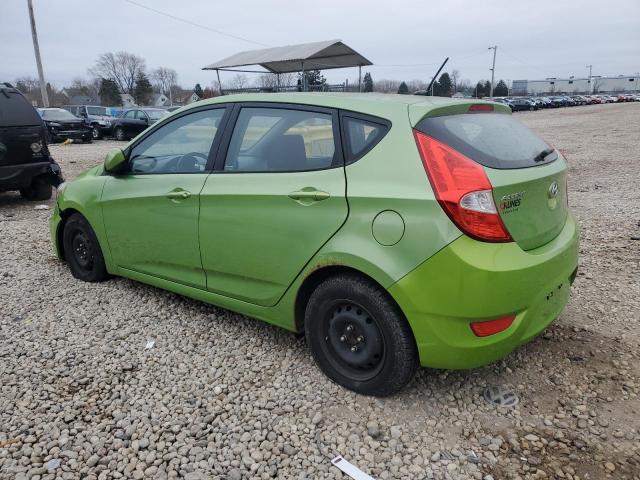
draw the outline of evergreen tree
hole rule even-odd
[[[308,70],[310,71],[305,71],[303,76],[302,72],[298,73],[298,91],[302,91],[304,79],[306,79],[307,91],[320,90],[324,90],[326,83],[326,78],[322,75],[320,70]]]
[[[199,98],[201,99],[204,97],[204,93],[202,88],[200,84],[198,83],[197,83],[194,88],[194,91]]]
[[[439,96],[451,97],[453,88],[453,85],[450,77],[448,73],[444,72],[440,77],[440,78],[436,85],[434,85],[434,93]]]
[[[136,78],[134,89],[134,96],[135,100],[138,105],[147,105],[149,102],[153,93],[153,88],[147,76],[143,72],[139,72]]]
[[[491,82],[488,80],[487,80],[484,85],[484,92],[485,92],[484,96],[489,96],[491,91]]]
[[[373,83],[371,75],[368,71],[364,76],[364,82],[363,80],[364,86],[363,91],[366,92],[373,92]]]
[[[115,106],[120,105],[121,101],[117,85],[113,80],[103,78],[100,82],[100,86],[99,93],[101,104],[104,106]]]
[[[398,94],[409,94],[409,90],[407,84],[403,81],[400,85],[398,89]]]
[[[508,91],[508,87],[506,83],[501,79],[497,84],[494,89],[494,96],[506,96],[509,94]]]

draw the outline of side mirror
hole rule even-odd
[[[109,152],[105,158],[104,163],[104,167],[105,171],[110,172],[117,172],[121,166],[125,163],[126,159],[124,152],[118,148],[114,148]]]

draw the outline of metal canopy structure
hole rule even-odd
[[[241,52],[203,67],[203,70],[230,71],[238,71],[250,73],[266,73],[254,70],[242,70],[237,67],[260,66],[268,72],[276,74],[351,67],[359,67],[373,65],[369,60],[339,40],[329,40],[325,41],[253,50]]]

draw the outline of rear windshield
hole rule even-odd
[[[471,113],[466,114],[432,117],[426,118],[419,122],[416,129],[448,145],[478,163],[487,167],[499,169],[509,169],[524,168],[552,162],[558,157],[555,151],[546,143],[525,126],[508,114],[496,113]]]
[[[0,86],[0,127],[32,126],[41,125],[42,121],[35,108],[15,89]]]

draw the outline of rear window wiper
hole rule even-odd
[[[553,151],[556,151],[552,148],[547,148],[534,157],[533,160],[535,163],[540,162],[546,159],[546,157],[555,152]]]

